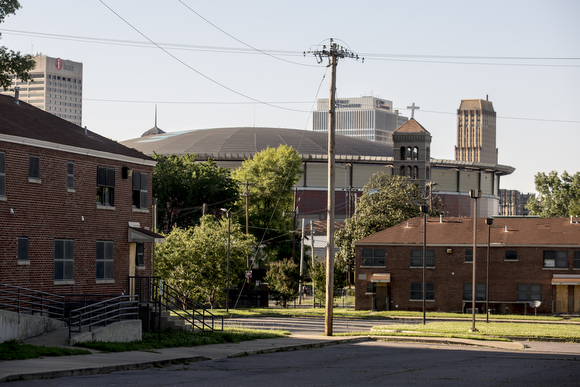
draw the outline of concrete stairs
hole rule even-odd
[[[195,331],[193,325],[182,318],[178,316],[173,315],[168,311],[161,311],[161,328],[169,328],[177,330],[186,331]]]

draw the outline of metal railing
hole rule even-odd
[[[61,295],[57,295],[20,287],[4,284],[0,284],[0,308],[9,311],[32,314],[54,318],[65,321],[65,297]]]
[[[176,289],[162,281],[159,277],[129,277],[129,290],[140,296],[141,303],[160,304],[161,308],[181,318],[191,325],[195,329],[206,331],[223,330],[223,316],[216,316],[208,310],[202,305],[188,298]]]
[[[110,323],[125,320],[138,319],[138,314],[139,298],[135,295],[122,295],[102,301],[90,304],[71,311],[69,317],[69,339],[73,332],[82,332],[83,327],[91,331],[93,326],[105,326]]]

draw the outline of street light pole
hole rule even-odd
[[[470,197],[474,199],[474,204],[473,227],[473,256],[472,265],[473,263],[472,272],[472,328],[468,331],[473,332],[477,332],[475,325],[475,312],[476,290],[476,258],[477,236],[477,199],[481,198],[482,194],[480,190],[470,190]]]
[[[429,208],[427,205],[421,205],[420,208],[421,212],[424,214],[423,241],[423,283],[422,287],[423,295],[423,325],[427,324],[426,323],[426,235],[427,219]]]
[[[227,274],[226,295],[226,312],[229,313],[229,294],[230,272],[230,257],[231,235],[231,219],[232,215],[230,211],[229,210],[226,214],[226,215],[228,219],[228,236],[227,257]]]
[[[487,265],[486,286],[486,323],[489,323],[489,279],[490,257],[490,232],[492,224],[494,219],[490,217],[486,218],[486,220],[488,227],[488,235],[487,258]]]

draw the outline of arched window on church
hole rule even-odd
[[[406,149],[403,145],[403,147],[401,147],[400,152],[400,160],[406,160]]]
[[[407,151],[406,160],[412,160],[412,149],[411,147],[407,147]]]
[[[412,177],[413,177],[412,173],[413,173],[412,167],[410,166],[408,166],[407,169],[407,176]]]
[[[428,180],[430,180],[430,169],[428,166],[426,169],[426,175],[425,179]]]
[[[418,152],[418,147],[414,147],[413,150],[413,160],[418,160],[418,156],[419,150]]]
[[[413,178],[418,179],[419,171],[417,166],[414,166],[413,169]]]
[[[400,176],[405,176],[406,167],[405,166],[401,166],[400,169]]]

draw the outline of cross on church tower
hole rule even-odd
[[[419,110],[421,108],[418,106],[416,106],[414,102],[413,102],[411,106],[407,106],[407,109],[411,109],[411,119],[414,119],[414,112],[415,110]]]

